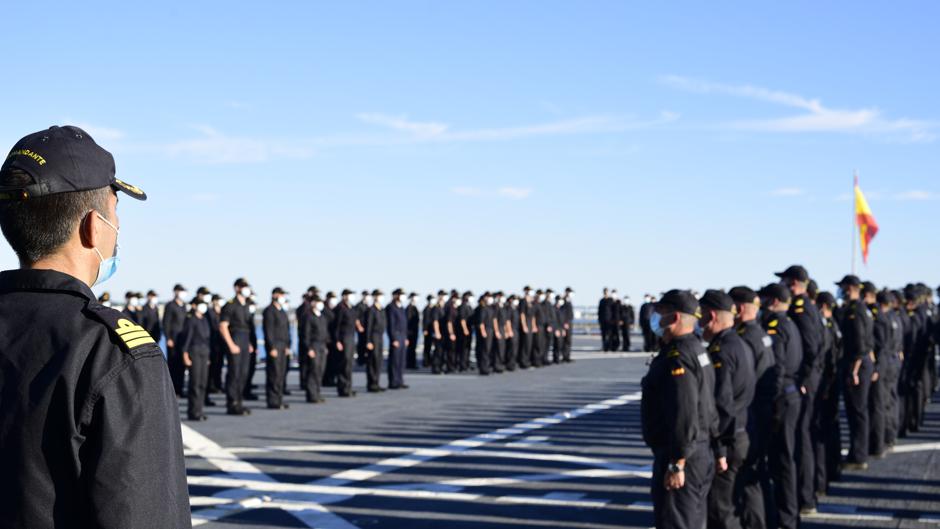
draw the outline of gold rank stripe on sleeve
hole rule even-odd
[[[681,367],[671,370],[672,377],[673,376],[681,376],[685,374],[685,369],[682,367]]]
[[[129,348],[133,348],[142,345],[156,343],[149,333],[142,327],[127,319],[122,318],[117,321],[118,326],[115,331]]]

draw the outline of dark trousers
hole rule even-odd
[[[552,362],[556,364],[560,363],[563,355],[564,339],[562,336],[558,336],[553,334],[551,337],[552,345]]]
[[[644,351],[649,352],[653,352],[658,349],[657,345],[657,341],[655,333],[649,328],[643,328],[642,332],[644,340]]]
[[[348,395],[352,390],[352,381],[353,367],[356,343],[353,335],[342,338],[343,351],[337,351],[336,374],[336,384],[337,390],[340,395]]]
[[[222,375],[225,356],[225,345],[221,338],[212,338],[209,357],[208,388],[210,392],[216,392],[221,391],[224,385]]]
[[[742,528],[741,519],[744,505],[745,477],[742,473],[749,449],[748,435],[744,430],[736,435],[732,446],[727,447],[727,471],[720,473],[716,472],[708,496],[708,529],[738,529]]]
[[[321,398],[321,384],[323,373],[325,367],[328,350],[325,344],[314,344],[315,357],[311,359],[305,351],[300,357],[305,359],[306,368],[304,372],[305,378],[302,380],[307,402],[313,402]]]
[[[358,333],[356,341],[356,352],[355,359],[358,365],[362,366],[365,365],[367,352],[366,345],[368,341],[367,335],[366,337],[364,333]]]
[[[367,380],[367,387],[370,389],[376,389],[380,387],[381,374],[383,357],[382,347],[383,343],[381,339],[377,341],[373,340],[373,350],[366,349],[365,354],[365,360]]]
[[[490,356],[493,338],[491,334],[489,334],[485,337],[477,333],[476,342],[476,356],[478,372],[482,375],[488,375],[492,369]]]
[[[433,345],[433,337],[429,332],[425,331],[423,338],[423,351],[422,366],[426,368],[431,366],[432,359]]]
[[[515,333],[512,338],[505,340],[505,349],[506,347],[505,356],[505,368],[509,371],[513,371],[517,368],[519,348],[519,336]]]
[[[625,324],[621,327],[622,341],[622,351],[629,352],[631,348],[631,341],[630,326]]]
[[[471,335],[464,335],[462,329],[457,331],[456,354],[456,366],[459,371],[465,371],[469,369],[470,359]]]
[[[828,491],[828,487],[831,482],[839,480],[841,475],[840,465],[841,461],[841,427],[839,419],[840,386],[840,375],[830,375],[835,379],[827,381],[817,395],[816,401],[817,415],[814,427],[815,433],[815,471],[816,475],[815,486],[816,491],[824,493]]]
[[[620,332],[619,325],[615,323],[609,325],[608,330],[610,335],[609,342],[609,351],[614,352],[618,351],[620,347]]]
[[[601,338],[602,344],[602,351],[605,352],[609,351],[609,337],[608,324],[603,321],[599,321],[599,330]]]
[[[444,351],[444,370],[447,372],[452,372],[458,370],[457,340],[451,340],[449,335],[445,335],[442,340]]]
[[[431,368],[433,373],[437,374],[442,372],[444,367],[446,353],[444,349],[444,340],[431,336],[430,340],[431,342]]]
[[[243,409],[243,402],[244,390],[247,385],[247,379],[249,371],[250,356],[249,352],[250,340],[248,331],[240,332],[236,331],[231,334],[232,341],[241,349],[238,354],[227,353],[227,368],[225,381],[226,403],[228,411],[237,411]]]
[[[571,359],[572,343],[573,340],[571,327],[566,332],[563,338],[562,360],[568,363]]]
[[[252,390],[252,385],[257,366],[257,351],[254,352],[245,354],[245,360],[247,364],[247,371],[245,375],[243,390],[243,398],[247,399],[255,395]],[[242,350],[247,352],[247,348]]]
[[[528,333],[520,333],[519,338],[519,347],[518,364],[520,368],[525,369],[529,368],[532,363],[531,357],[532,345],[532,335]]]
[[[701,529],[705,526],[707,498],[714,473],[714,463],[708,443],[699,442],[690,456],[685,460],[685,486],[675,490],[666,490],[664,482],[669,460],[661,449],[654,449],[654,460],[651,487],[651,493],[654,511],[655,525],[656,529]]]
[[[545,330],[540,330],[538,337],[539,350],[538,353],[540,357],[538,365],[542,366],[550,364],[549,357],[552,334]]]
[[[505,361],[505,340],[502,338],[498,338],[494,337],[491,347],[491,352],[490,357],[492,365],[494,371],[498,373],[504,371]]]
[[[190,420],[196,420],[203,416],[203,407],[207,392],[209,357],[209,349],[203,349],[195,348],[189,352],[192,364],[189,368],[190,377],[189,375],[187,402],[187,415]]]
[[[799,512],[797,494],[797,469],[795,457],[796,445],[796,432],[800,409],[800,391],[791,386],[791,391],[777,398],[769,450],[769,464],[770,476],[773,481],[774,501],[776,510],[768,520],[770,528],[775,526],[785,529],[797,529]]]
[[[286,353],[286,348],[279,347],[274,349],[276,352],[276,356],[272,355],[269,350],[265,360],[265,380],[266,400],[268,408],[275,408],[279,407],[283,404],[284,386],[284,373],[286,369],[287,361],[288,357]]]
[[[298,348],[298,354],[297,358],[298,362],[299,382],[299,387],[302,392],[305,388],[305,381],[307,378],[307,371],[310,359],[306,351],[303,351],[303,346]],[[303,344],[305,340],[298,339],[299,343]]]
[[[898,391],[898,381],[899,359],[895,356],[891,365],[887,371],[885,378],[886,404],[885,407],[885,442],[887,446],[893,446],[896,441],[898,433],[900,418],[899,400]]]
[[[403,377],[406,361],[406,357],[407,351],[405,345],[399,341],[399,347],[394,347],[391,343],[387,363],[388,385],[391,388],[399,388],[404,385],[404,381]]]
[[[871,384],[872,366],[869,358],[866,354],[858,373],[859,385],[854,385],[851,372],[846,372],[845,393],[845,407],[850,433],[850,445],[848,457],[848,461],[852,463],[863,463],[867,462],[869,451],[869,443],[870,429],[868,401]]]
[[[871,455],[881,455],[885,450],[888,394],[888,380],[880,378],[870,384],[868,403],[869,413],[869,440],[868,453]]]
[[[185,366],[183,363],[182,352],[179,346],[175,345],[172,347],[167,346],[167,363],[171,380],[175,394],[180,398],[183,394],[183,389],[185,377]],[[179,343],[178,339],[173,343]]]
[[[406,369],[417,369],[418,365],[417,358],[418,332],[413,333],[409,333],[408,337],[409,343],[407,347],[406,364]]]
[[[774,405],[772,399],[762,395],[757,395],[750,408],[747,429],[749,436],[749,447],[744,465],[741,471],[743,501],[741,519],[742,525],[749,529],[765,529],[766,525],[766,507],[772,504],[772,493],[767,462],[769,451]]]
[[[336,349],[334,342],[331,340],[327,347],[327,356],[323,376],[321,380],[321,387],[334,387],[336,384],[336,370],[338,363],[338,359],[339,353]]]
[[[816,508],[815,467],[815,433],[813,427],[813,422],[816,412],[816,391],[819,381],[819,374],[813,373],[804,383],[808,393],[801,396],[800,409],[797,426],[796,441],[796,458],[798,471],[797,475],[798,485],[798,503],[801,508]]]

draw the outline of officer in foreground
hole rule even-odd
[[[650,365],[649,371],[642,381],[642,401],[641,406],[643,438],[654,454],[654,462],[651,489],[656,527],[698,528],[703,526],[706,515],[706,500],[715,470],[710,443],[717,432],[718,420],[714,402],[714,368],[694,330],[701,315],[698,301],[687,291],[673,290],[666,293],[656,306],[651,316],[651,330],[662,339],[663,347]]]
[[[37,529],[63,527],[104,528],[178,528],[191,526],[189,503],[176,399],[162,351],[145,329],[98,303],[90,287],[104,282],[116,272],[118,243],[117,190],[142,201],[147,197],[140,189],[116,179],[113,157],[77,127],[54,127],[24,137],[15,145],[0,169],[0,229],[19,259],[21,268],[0,273],[0,380],[3,388],[0,408],[0,527]]]

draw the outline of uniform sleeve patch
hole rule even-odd
[[[149,333],[144,328],[128,319],[122,318],[117,321],[117,325],[115,331],[125,343],[129,349],[143,345],[156,343]]]
[[[704,367],[709,365],[711,364],[711,360],[707,354],[705,353],[700,353],[697,358],[699,362],[700,366]]]
[[[799,298],[795,301],[795,305],[798,307],[802,307],[804,304],[804,299],[800,298]]]
[[[794,311],[796,314],[800,314],[804,312],[806,310],[803,308],[798,308],[794,309]]]
[[[715,369],[719,369],[722,367],[722,363],[720,362],[714,362],[713,365]]]
[[[763,343],[765,347],[771,347],[772,345],[772,340],[769,336],[765,336],[763,337],[762,338],[762,343]]]
[[[671,374],[676,377],[681,376],[685,374],[685,369],[682,367],[678,367],[678,368],[671,370]]]
[[[776,335],[777,333],[778,332],[774,329],[771,329],[767,331],[768,336],[769,335]]]
[[[770,328],[774,328],[778,326],[779,321],[776,319],[769,321],[768,326]]]

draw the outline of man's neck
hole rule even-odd
[[[83,271],[77,259],[61,253],[50,255],[30,264],[21,261],[20,266],[21,269],[37,270],[51,270],[63,273],[78,279],[90,287],[94,284],[96,277],[90,276],[87,271]]]

